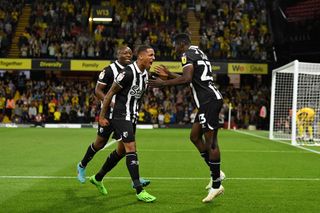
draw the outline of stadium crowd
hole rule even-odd
[[[30,19],[30,25],[20,37],[19,45],[22,57],[68,58],[101,58],[114,59],[117,46],[126,42],[130,46],[136,46],[142,44],[150,44],[156,51],[158,58],[167,59],[172,59],[171,40],[173,33],[180,31],[185,25],[187,7],[184,1],[160,1],[148,4],[144,1],[111,1],[106,4],[115,10],[113,23],[106,26],[101,24],[95,25],[92,33],[89,32],[89,1],[83,0],[65,1],[67,0],[52,0],[48,1],[40,0],[36,0],[33,5],[33,12]]]
[[[22,57],[69,58],[101,58],[114,59],[117,46],[125,42],[132,47],[141,44],[149,44],[155,49],[158,60],[172,60],[176,57],[172,50],[171,38],[175,33],[180,32],[190,33],[187,18],[188,9],[186,0],[172,1],[163,0],[146,2],[141,0],[135,1],[109,1],[106,5],[114,8],[114,20],[112,24],[106,25],[94,25],[93,33],[90,33],[88,20],[89,16],[89,1],[83,0],[68,1],[64,0],[36,0],[33,4],[33,12],[30,19],[30,25],[21,36],[19,44]],[[215,59],[237,59],[268,60],[271,44],[271,37],[268,32],[266,7],[264,1],[260,0],[207,1],[201,0],[195,6],[201,25],[200,33],[201,37],[198,45],[211,57]]]
[[[0,6],[0,57],[3,57],[7,55],[15,29],[17,25],[18,20],[22,10],[24,0],[2,0]]]
[[[5,123],[31,123],[40,124],[45,122],[50,123],[92,123],[97,121],[100,104],[94,96],[95,81],[64,81],[57,79],[53,75],[52,80],[38,81],[26,79],[24,74],[14,77],[6,72],[0,79],[0,122]],[[165,125],[170,124],[187,124],[193,121],[196,115],[196,110],[192,101],[191,92],[188,85],[159,89],[157,88],[149,89],[143,101],[138,120],[139,123],[144,123]],[[268,108],[270,92],[266,86],[257,85],[249,86],[250,84],[240,88],[235,88],[231,84],[222,88],[225,103],[221,112],[221,119],[226,122],[228,120],[229,102],[232,106],[232,127],[242,128],[246,128],[250,125],[255,125],[259,128],[264,128],[261,115],[261,107],[264,106]],[[259,90],[255,89],[259,86]]]
[[[90,11],[90,0],[34,0],[32,4],[32,13],[30,19],[30,24],[20,36],[19,43],[21,57],[42,58],[72,58],[115,59],[115,53],[118,45],[125,43],[132,47],[142,44],[149,44],[155,49],[157,60],[175,60],[171,40],[176,32],[183,32],[190,33],[187,18],[188,8],[186,0],[170,1],[163,0],[155,1],[138,1],[114,0],[104,2],[104,5],[113,8],[114,12],[112,25],[93,25],[92,33],[88,22]],[[24,75],[14,77],[7,73],[0,78],[0,121],[4,123],[39,123],[48,122],[81,123],[96,122],[100,104],[94,96],[95,81],[74,81],[70,82],[59,79],[40,81],[26,79]],[[267,60],[271,45],[271,39],[267,26],[266,6],[264,0],[234,0],[230,1],[220,0],[215,1],[197,0],[195,4],[196,15],[200,21],[200,35],[199,46],[213,59],[226,59]],[[139,123],[180,124],[190,123],[195,117],[196,113],[189,88],[185,85],[181,86],[149,90],[138,117]],[[232,120],[233,126],[245,128],[252,124],[264,129],[263,123],[267,115],[260,111],[268,111],[269,102],[268,97],[270,93],[268,87],[252,82],[236,88],[228,84],[220,84],[225,101],[221,114],[221,119],[227,121],[230,102],[232,107]],[[5,50],[11,38],[23,5],[23,1],[6,1],[0,5],[0,29],[1,53]]]
[[[225,1],[221,0],[217,1],[208,1],[202,0],[197,3],[196,10],[201,22],[200,37],[200,48],[204,50],[208,55],[210,57],[217,59],[238,59],[265,60],[269,59],[268,53],[271,52],[272,44],[271,36],[268,30],[266,4],[264,0],[241,0]]]

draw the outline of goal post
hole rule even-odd
[[[276,140],[290,140],[293,145],[320,145],[320,122],[320,73],[320,64],[300,62],[296,60],[272,71],[272,77],[271,99],[270,116],[270,125],[269,138]]]

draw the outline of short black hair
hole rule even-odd
[[[136,49],[136,53],[137,57],[141,52],[148,50],[146,49],[153,49],[151,46],[147,45],[141,45],[137,47]]]
[[[180,43],[178,44],[182,43],[187,44],[191,44],[191,41],[189,35],[185,33],[180,33],[176,35],[173,40],[175,43]]]

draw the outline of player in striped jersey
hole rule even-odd
[[[103,69],[99,75],[95,90],[95,94],[102,104],[105,95],[110,89],[115,77],[125,68],[125,66],[131,63],[132,56],[132,52],[130,48],[126,46],[118,47],[117,56],[117,60],[108,66]],[[78,180],[82,183],[86,182],[85,173],[85,169],[88,163],[91,161],[95,154],[105,146],[114,130],[112,126],[103,127],[99,125],[98,127],[97,134],[95,141],[91,144],[89,146],[83,158],[77,166],[78,176]],[[112,161],[115,166],[124,156],[126,152],[122,143],[118,143],[117,149],[113,151],[107,159],[106,165],[108,161]],[[111,119],[112,117],[112,107],[108,107],[107,111],[106,116]],[[151,181],[141,178],[142,185],[148,185]],[[107,172],[111,168],[103,166],[101,173]],[[110,105],[113,106],[115,101],[115,96],[114,96]],[[119,140],[122,137],[115,135],[115,139]],[[101,181],[102,179],[97,178]],[[103,190],[101,193],[104,194]]]
[[[202,156],[209,167],[211,174],[212,183],[207,196],[201,201],[205,202],[209,202],[224,192],[224,188],[221,184],[221,180],[224,176],[223,171],[220,176],[220,152],[217,139],[219,124],[219,113],[223,103],[223,99],[221,94],[214,84],[213,81],[211,64],[206,55],[196,46],[192,46],[189,36],[186,34],[178,34],[174,40],[174,44],[176,52],[181,55],[181,59],[183,70],[183,74],[181,75],[171,73],[166,67],[162,66],[157,67],[156,70],[160,76],[164,74],[173,79],[167,80],[163,80],[159,78],[149,81],[149,85],[152,87],[166,86],[190,83],[194,101],[198,110],[197,115],[192,127],[190,138],[199,151]],[[204,135],[205,141],[204,143],[202,136]]]
[[[138,113],[143,96],[147,88],[148,72],[155,58],[154,50],[150,46],[142,45],[137,48],[137,61],[127,66],[123,71],[119,73],[110,89],[103,100],[103,106],[100,113],[99,120],[99,124],[102,126],[112,126],[117,134],[121,136],[123,145],[124,145],[126,153],[126,161],[127,167],[136,190],[136,195],[139,200],[146,202],[153,202],[156,198],[145,191],[140,183],[139,170],[139,163],[136,151],[135,132]],[[105,116],[107,112],[107,108],[110,104],[114,95],[116,95],[115,104],[113,110],[112,120],[108,120]],[[97,175],[91,177],[92,179],[96,179]]]
[[[111,87],[112,84],[115,78],[121,70],[123,70],[125,66],[131,63],[132,56],[132,52],[130,48],[126,46],[118,48],[117,56],[117,60],[108,66],[103,69],[99,75],[95,90],[95,94],[98,99],[102,102],[105,95]],[[86,182],[85,175],[85,169],[87,165],[92,159],[97,152],[105,146],[109,138],[113,131],[113,127],[101,127],[99,124],[95,141],[91,144],[89,146],[83,158],[79,163],[77,167],[78,173],[78,180],[82,183]],[[124,148],[120,142],[116,151],[114,151],[115,155],[119,156],[120,160],[123,156]],[[111,109],[112,108],[108,107],[108,113],[106,114],[109,118],[112,114]],[[114,104],[114,100],[111,104]]]

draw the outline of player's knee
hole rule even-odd
[[[218,141],[215,139],[214,138],[211,144],[211,149],[215,149],[218,148]]]
[[[196,135],[191,134],[190,137],[190,141],[194,143],[196,143],[198,141],[199,137]]]
[[[121,158],[125,156],[126,152],[126,151],[124,147],[118,147],[116,151],[119,157],[121,157]]]
[[[95,150],[99,150],[103,148],[106,144],[106,143],[105,139],[104,141],[100,140],[96,140],[93,144]]]
[[[120,158],[124,157],[126,153],[125,150],[117,150],[117,153]]]
[[[136,152],[136,149],[135,142],[132,142],[128,143],[124,143],[125,151],[126,153],[131,152]]]

